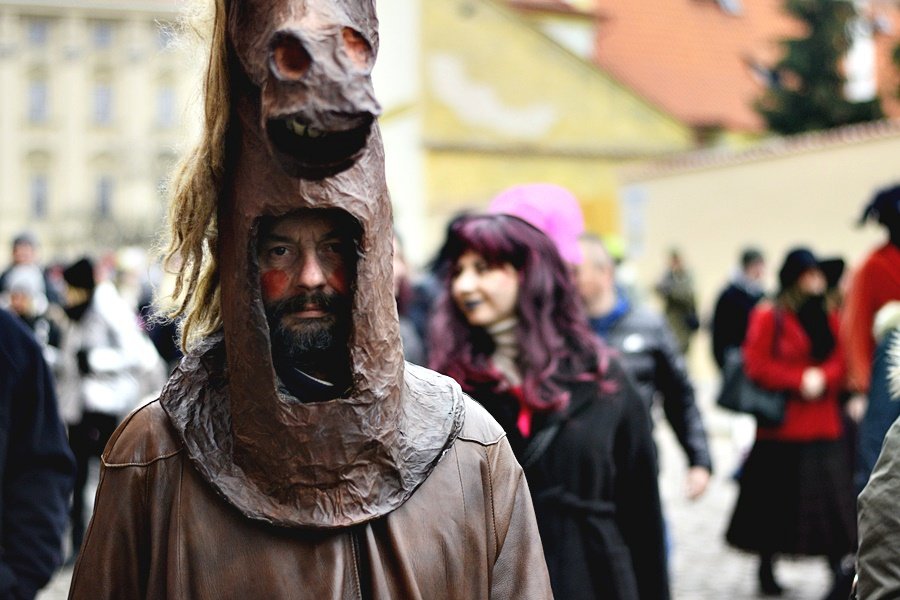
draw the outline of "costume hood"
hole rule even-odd
[[[286,526],[332,528],[365,522],[394,510],[420,485],[455,438],[462,421],[462,395],[449,384],[426,371],[404,368],[392,282],[392,217],[385,179],[381,138],[374,120],[380,110],[372,92],[370,73],[377,47],[377,24],[373,0],[232,0],[224,3],[228,27],[232,114],[230,126],[227,177],[218,206],[219,256],[224,348],[214,340],[187,358],[171,380],[162,400],[196,467],[224,498],[250,517]],[[257,222],[264,215],[281,215],[303,208],[343,209],[361,225],[350,350],[353,385],[348,397],[312,403],[278,394],[259,281],[256,246]],[[227,368],[223,374],[216,367],[223,351]]]

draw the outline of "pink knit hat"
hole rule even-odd
[[[555,244],[563,260],[571,264],[581,264],[583,257],[577,240],[585,230],[583,214],[577,200],[573,194],[561,186],[545,183],[535,183],[515,186],[504,190],[489,203],[488,212],[494,214],[502,213],[519,217],[544,232]]]

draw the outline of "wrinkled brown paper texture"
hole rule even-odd
[[[163,402],[199,470],[225,498],[248,516],[286,526],[340,527],[376,518],[399,506],[425,478],[458,431],[463,416],[461,395],[447,391],[443,398],[429,382],[433,375],[422,369],[404,369],[392,283],[392,212],[385,181],[383,147],[375,119],[381,111],[372,89],[370,73],[378,43],[374,2],[357,0],[329,1],[246,0],[230,2],[227,18],[232,63],[242,71],[231,75],[233,147],[227,182],[218,210],[221,289],[227,370],[218,381],[216,352],[189,357],[166,389]],[[261,299],[255,244],[256,223],[262,215],[279,215],[304,208],[341,208],[356,218],[363,230],[353,304],[351,351],[353,386],[351,397],[314,404],[281,397],[277,393],[268,330]]]

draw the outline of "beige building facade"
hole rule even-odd
[[[13,236],[27,229],[40,239],[43,259],[67,260],[87,252],[96,252],[128,244],[147,245],[161,227],[165,204],[164,185],[190,131],[197,128],[197,117],[189,115],[188,106],[196,108],[198,59],[176,35],[179,10],[174,0],[131,0],[124,2],[89,0],[0,1],[0,216],[0,263]]]
[[[695,147],[692,130],[620,84],[578,53],[576,41],[592,23],[590,14],[560,15],[518,10],[502,0],[378,0],[381,46],[373,77],[376,92],[385,110],[380,122],[384,135],[388,183],[394,204],[395,220],[409,259],[416,267],[426,262],[442,243],[447,222],[460,212],[483,210],[497,193],[510,186],[530,182],[551,182],[567,187],[579,198],[587,223],[604,233],[618,232],[619,204],[614,169],[626,162],[671,154]]]
[[[776,291],[778,270],[786,252],[796,245],[807,245],[819,256],[844,258],[849,272],[874,247],[886,238],[882,228],[874,224],[856,226],[863,209],[876,190],[900,183],[900,121],[884,121],[765,141],[742,151],[719,150],[688,153],[671,159],[620,170],[623,225],[639,287],[650,290],[662,273],[669,250],[679,248],[693,273],[702,317],[710,318],[717,294],[735,270],[740,250],[749,244],[763,249],[768,261],[768,290]],[[691,348],[695,375],[712,374],[709,344],[703,334]]]

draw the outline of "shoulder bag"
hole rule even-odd
[[[755,416],[759,426],[772,427],[780,425],[784,419],[787,392],[764,389],[750,380],[745,373],[743,352],[740,347],[729,349],[726,353],[722,379],[722,385],[716,402],[719,406],[726,409]],[[781,327],[781,313],[776,309],[775,314],[775,327],[772,344],[773,355],[777,355],[777,344]]]

